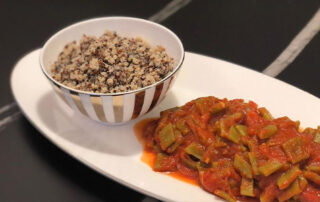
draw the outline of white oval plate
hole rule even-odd
[[[100,173],[124,185],[143,193],[165,201],[220,201],[217,197],[204,191],[199,187],[182,182],[164,174],[153,172],[150,167],[140,160],[142,149],[133,132],[133,126],[138,120],[123,126],[108,126],[102,125],[75,114],[55,95],[49,83],[41,71],[39,65],[39,49],[23,57],[15,66],[11,76],[11,86],[15,99],[29,121],[46,137],[66,152],[83,163]],[[149,114],[143,118],[159,116],[159,112],[165,109],[180,105],[198,97],[211,95],[221,98],[242,98],[246,100],[253,100],[261,106],[267,107],[275,117],[287,115],[294,120],[301,120],[303,127],[310,126],[314,127],[320,124],[319,116],[320,112],[320,99],[297,88],[275,79],[240,66],[216,59],[191,53],[186,53],[185,62],[175,84],[164,101]]]

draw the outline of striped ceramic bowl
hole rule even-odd
[[[77,113],[81,114],[93,120],[103,123],[114,124],[123,123],[137,118],[147,113],[163,100],[166,94],[172,85],[183,62],[184,56],[184,49],[182,44],[178,37],[171,31],[163,26],[146,20],[136,18],[124,17],[104,17],[83,21],[72,25],[60,31],[51,37],[45,44],[41,51],[40,58],[40,64],[44,74],[52,85],[55,91],[63,101]],[[53,79],[50,74],[51,64],[57,59],[58,55],[66,44],[74,40],[79,41],[83,34],[97,36],[102,35],[106,30],[115,31],[121,36],[134,37],[140,37],[144,39],[151,45],[160,45],[164,47],[169,55],[175,59],[175,67],[173,71],[162,80],[154,84],[137,90],[119,93],[108,93],[104,94],[87,92],[73,89],[62,84]]]

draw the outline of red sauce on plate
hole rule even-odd
[[[144,148],[145,143],[145,139],[143,137],[144,130],[149,123],[157,119],[158,118],[148,118],[150,119],[146,119],[139,122],[134,126],[134,131],[136,136],[139,141],[143,146],[144,147],[143,152],[141,156],[141,161],[148,165],[149,165],[152,169],[156,159],[156,153],[151,151],[145,147]],[[174,178],[185,182],[196,186],[199,186],[199,184],[196,178],[188,177],[184,175],[177,171],[173,172],[165,172],[164,174],[168,175]]]
[[[241,99],[230,100],[211,97],[196,98],[183,106],[166,110],[160,113],[160,118],[143,120],[135,125],[134,130],[144,149],[141,160],[150,166],[154,171],[161,172],[191,184],[200,186],[205,190],[218,196],[228,201],[285,201],[290,200],[306,202],[311,201],[320,201],[320,127],[316,129],[308,128],[302,131],[299,127],[299,122],[294,122],[287,117],[273,118],[267,109],[258,107],[253,101],[245,102]]]

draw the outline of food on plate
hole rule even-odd
[[[57,81],[71,88],[79,90],[97,93],[113,93],[124,92],[134,90],[148,86],[164,78],[173,70],[174,64],[174,59],[167,54],[164,48],[160,46],[152,47],[140,38],[131,38],[119,36],[116,32],[106,31],[102,36],[98,37],[84,35],[78,44],[74,41],[66,45],[51,68],[51,76]]]
[[[316,129],[308,128],[301,130],[298,121],[292,121],[288,117],[274,118],[266,108],[257,106],[253,101],[245,102],[241,99],[228,100],[211,97],[203,97],[189,102],[183,106],[161,111],[160,118],[149,121],[145,126],[143,136],[146,151],[151,152],[155,157],[152,166],[154,171],[170,173],[177,172],[188,178],[197,180],[202,188],[228,201],[260,201],[264,202],[279,201],[298,201],[307,202],[320,200],[320,126]]]

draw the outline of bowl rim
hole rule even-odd
[[[108,17],[99,17],[81,21],[70,25],[60,30],[50,37],[44,44],[40,51],[39,57],[39,61],[41,69],[45,76],[58,87],[62,87],[69,90],[71,94],[86,94],[94,97],[105,96],[119,96],[128,94],[141,92],[154,87],[172,77],[181,67],[184,61],[185,57],[185,52],[184,47],[179,37],[172,31],[166,27],[160,24],[145,19],[132,17],[118,16],[112,16]],[[75,89],[67,86],[59,82],[52,78],[50,74],[46,71],[44,67],[43,60],[44,51],[48,45],[53,40],[62,33],[74,27],[90,22],[105,20],[107,19],[122,20],[131,20],[138,21],[149,24],[153,26],[156,26],[169,32],[177,41],[182,51],[182,55],[175,68],[164,78],[150,85],[134,90],[122,92],[112,93],[97,93],[80,90]]]

